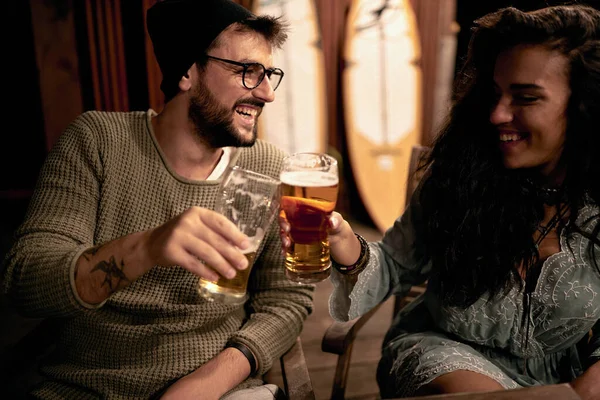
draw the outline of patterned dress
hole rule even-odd
[[[426,293],[404,308],[395,318],[385,338],[377,376],[383,398],[413,395],[417,389],[443,374],[458,370],[468,370],[486,375],[508,388],[568,382],[582,373],[587,360],[581,359],[575,346],[596,324],[595,335],[600,335],[600,275],[591,257],[600,265],[600,247],[595,245],[594,254],[588,251],[589,240],[577,233],[566,235],[564,229],[560,239],[561,250],[544,261],[535,290],[530,294],[515,286],[508,294],[491,298],[485,295],[466,309],[444,305],[434,289],[437,285],[430,279]],[[403,296],[413,285],[423,283],[429,276],[431,268],[418,239],[422,218],[418,204],[413,203],[386,233],[381,242],[370,243],[371,255],[367,266],[354,285],[336,271],[332,272],[333,292],[330,298],[330,313],[337,320],[344,321],[359,317],[393,294]],[[600,207],[587,205],[578,212],[577,224],[590,234],[600,220]],[[530,296],[531,304],[529,330],[523,328],[524,296]],[[600,341],[595,337],[596,347],[592,349],[590,357],[600,357]]]

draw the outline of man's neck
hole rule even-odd
[[[223,154],[222,148],[212,148],[196,133],[188,120],[187,113],[180,115],[182,108],[170,107],[168,103],[163,112],[151,119],[155,136],[168,164],[178,175],[191,180],[204,180],[211,174]]]

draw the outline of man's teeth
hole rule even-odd
[[[520,134],[516,133],[504,133],[500,134],[500,141],[505,142],[512,141],[516,141],[521,139],[522,137]]]
[[[238,113],[251,116],[255,116],[258,114],[257,110],[253,108],[243,107],[237,107],[236,110]]]

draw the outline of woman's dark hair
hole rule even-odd
[[[568,59],[571,94],[567,108],[567,124],[566,139],[561,161],[568,167],[564,185],[566,200],[570,210],[569,223],[565,227],[567,235],[577,231],[590,239],[589,253],[600,273],[594,243],[599,244],[600,223],[590,232],[583,229],[591,220],[575,225],[578,210],[586,203],[600,204],[600,142],[600,11],[584,6],[558,6],[525,13],[514,8],[505,8],[476,20],[466,61],[455,83],[453,105],[447,122],[435,142],[424,167],[428,169],[428,175],[421,188],[419,199],[427,220],[425,231],[427,253],[431,258],[435,280],[444,299],[451,304],[467,307],[485,293],[496,295],[510,289],[516,282],[521,283],[518,267],[523,262],[527,272],[539,259],[532,236],[543,216],[543,205],[533,188],[524,184],[528,171],[503,168],[498,146],[498,135],[489,121],[490,111],[495,103],[493,72],[498,54],[519,45],[540,45],[564,55]]]

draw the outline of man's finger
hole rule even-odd
[[[210,211],[206,213],[201,213],[201,219],[204,225],[222,237],[233,245],[241,249],[246,249],[250,246],[250,242],[247,236],[243,233],[228,219],[224,216],[215,212]]]

